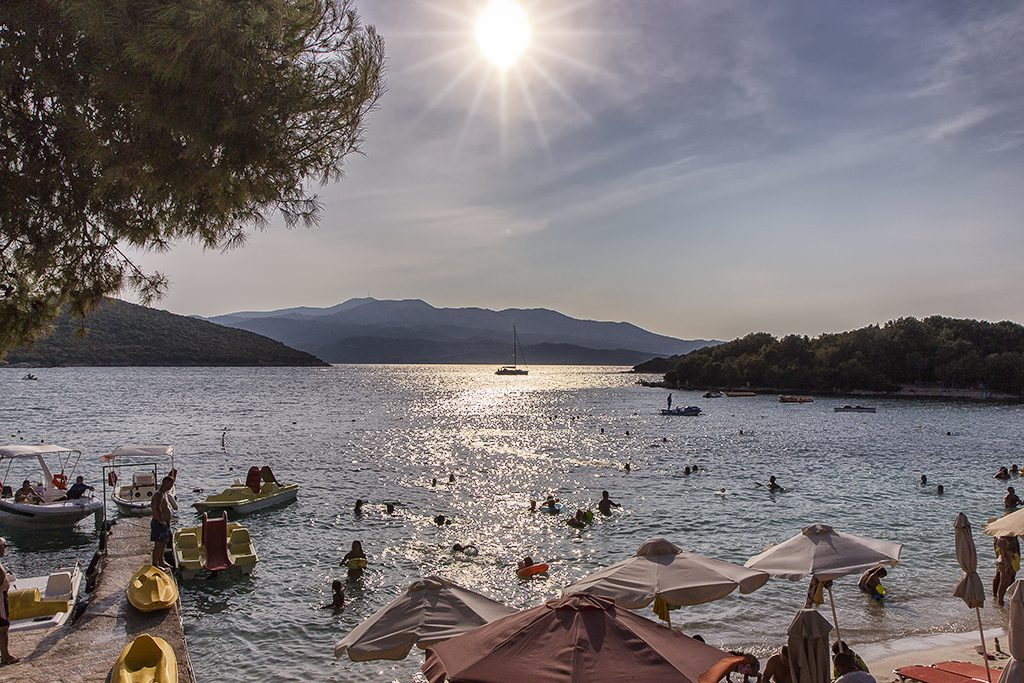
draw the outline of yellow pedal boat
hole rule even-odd
[[[142,634],[126,645],[122,650],[111,671],[110,683],[178,683],[178,673],[176,657],[172,648],[165,640],[146,634]]]
[[[169,608],[175,604],[179,597],[178,589],[174,580],[169,574],[158,568],[148,564],[140,567],[130,578],[126,592],[129,602],[137,609],[142,612],[152,612]]]
[[[249,469],[245,484],[237,482],[220,493],[208,496],[205,500],[194,503],[193,507],[200,512],[217,512],[224,511],[237,514],[244,514],[292,502],[296,500],[299,487],[297,483],[281,484],[274,476],[269,466],[260,467],[254,466]]]
[[[228,522],[226,512],[217,518],[209,518],[205,512],[200,526],[178,529],[173,536],[173,547],[177,566],[183,579],[190,580],[203,571],[216,572],[236,568],[243,574],[251,573],[258,559],[248,530],[239,524]]]

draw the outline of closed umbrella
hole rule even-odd
[[[827,683],[831,680],[829,650],[829,635],[833,626],[814,609],[802,609],[797,614],[787,631],[788,637],[788,656],[793,683]]]
[[[696,605],[717,600],[737,590],[744,594],[751,593],[764,585],[770,577],[767,573],[685,551],[663,538],[654,538],[643,543],[632,557],[595,572],[564,589],[562,594],[587,593],[612,598],[618,606],[633,609],[648,607],[657,598],[672,606]]]
[[[503,683],[513,679],[539,683],[606,683],[626,681],[633,683],[714,683],[745,658],[733,656],[616,606],[611,599],[585,594],[573,594],[497,620],[471,632],[431,647],[421,669],[430,683],[452,682]]]
[[[495,619],[514,613],[514,609],[437,576],[429,576],[411,583],[407,591],[365,620],[335,646],[335,656],[340,657],[347,653],[351,661],[394,660],[404,659],[415,645],[424,650],[431,645],[465,633]]]
[[[1019,578],[1011,586],[1008,592],[1008,603],[1009,617],[1008,632],[1010,660],[1004,668],[998,683],[1024,683],[1024,585]]]
[[[981,617],[981,609],[984,605],[985,599],[985,590],[977,571],[977,553],[970,523],[965,514],[960,512],[954,521],[955,548],[956,556],[964,574],[954,590],[954,596],[962,599],[969,608],[974,608],[976,612],[988,682],[992,682]]]
[[[795,581],[812,575],[820,581],[828,581],[880,565],[895,565],[898,561],[902,547],[899,543],[838,532],[828,525],[814,524],[803,529],[795,536],[751,558],[745,563],[746,567],[765,571],[770,575]],[[833,595],[830,587],[829,596],[837,637],[841,640]]]

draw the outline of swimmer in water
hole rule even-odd
[[[936,494],[939,495],[943,495],[944,493],[944,486],[940,484],[939,484],[936,489]]]
[[[1010,477],[1007,467],[1002,466],[994,476],[995,479],[1000,480],[1008,480]]]
[[[362,515],[364,502],[362,499],[357,499],[355,503],[354,510],[354,515],[358,516]]]
[[[437,480],[436,478],[432,478],[431,485],[432,487],[436,487],[437,485]]]
[[[689,475],[691,474],[691,470],[690,466],[686,465],[684,469],[684,475]]]
[[[530,512],[535,512],[537,509],[537,502],[535,499],[531,499],[530,502]]]
[[[332,601],[328,604],[324,606],[324,609],[332,609],[336,612],[343,610],[345,605],[345,598],[344,585],[342,581],[336,579],[332,581]]]
[[[468,544],[464,545],[457,543],[452,546],[452,553],[462,553],[467,556],[477,556],[479,552],[476,546],[472,544]]]
[[[363,575],[366,562],[366,556],[361,545],[361,541],[357,540],[352,542],[350,551],[343,557],[342,564],[347,566],[347,571],[348,579],[352,581],[360,579]]]
[[[600,512],[605,515],[610,515],[613,507],[617,508],[622,506],[620,504],[616,503],[610,499],[608,490],[604,490],[602,493],[602,497],[597,506]]]
[[[631,464],[627,461],[625,464],[624,470],[628,473],[631,472]]]
[[[1003,504],[1005,509],[1015,509],[1024,503],[1016,493],[1014,487],[1011,486],[1007,488],[1007,494],[1004,498]]]
[[[386,504],[385,512],[389,515],[394,514],[395,510],[395,504],[390,502]]]
[[[873,597],[878,594],[877,589],[881,584],[881,579],[887,576],[887,570],[883,567],[874,567],[864,572],[859,579],[858,586],[861,591]]]
[[[448,483],[450,484],[454,484],[456,480],[455,475],[454,473],[450,473]]]
[[[775,475],[770,475],[767,487],[769,492],[775,492],[784,491],[784,489],[781,485],[777,483]]]
[[[568,519],[566,523],[571,527],[578,529],[582,529],[587,525],[586,520],[586,513],[581,509],[578,508],[574,516]]]
[[[433,520],[436,525],[441,526],[452,523],[444,515],[440,515],[435,516]]]
[[[927,485],[927,478],[925,474],[922,474],[920,480],[920,485],[923,486]]]
[[[551,494],[549,494],[541,506],[541,507],[546,509],[549,513],[557,510],[556,504],[560,501]]]

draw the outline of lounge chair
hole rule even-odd
[[[896,669],[894,671],[901,681],[917,681],[920,683],[977,683],[977,681],[973,678],[941,669],[929,666],[917,666],[907,666]]]
[[[936,663],[932,667],[987,683],[988,679],[986,669],[984,665],[954,660]],[[998,679],[1001,670],[991,666],[991,670],[993,683]]]

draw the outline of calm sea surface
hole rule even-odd
[[[0,369],[0,427],[7,442],[53,442],[84,450],[83,471],[91,483],[100,482],[98,455],[126,442],[169,442],[176,445],[182,522],[192,523],[193,487],[211,492],[229,484],[252,464],[271,464],[279,479],[303,484],[297,504],[247,517],[261,562],[251,577],[187,583],[182,592],[186,634],[200,680],[250,681],[255,670],[270,680],[409,681],[423,658],[416,651],[404,662],[353,663],[333,658],[334,643],[419,575],[436,573],[517,607],[533,606],[594,569],[625,558],[645,539],[661,535],[687,549],[738,563],[813,522],[826,522],[844,531],[903,542],[903,561],[885,581],[891,598],[879,606],[857,593],[855,577],[837,582],[836,596],[843,636],[855,645],[919,633],[970,630],[974,614],[950,595],[958,577],[951,525],[957,512],[965,511],[975,525],[983,581],[992,577],[991,545],[978,529],[987,518],[1000,514],[1005,485],[991,478],[998,465],[1024,464],[1024,407],[942,402],[873,401],[878,414],[834,414],[832,398],[804,405],[779,404],[774,397],[701,399],[697,393],[674,392],[674,405],[700,404],[707,414],[698,418],[662,417],[665,391],[642,388],[619,368],[531,367],[529,377],[498,377],[490,366],[339,366],[325,369],[40,369],[38,382],[21,381],[24,370]],[[715,644],[765,653],[785,639],[785,627],[803,600],[805,584],[774,580],[756,593],[673,612],[674,624]],[[72,536],[13,538],[7,564],[23,577],[78,558],[87,563],[96,542],[91,520]],[[528,501],[552,492],[571,506],[593,504],[605,488],[624,508],[581,533],[566,527],[563,517],[528,513]],[[349,605],[341,615],[324,609],[331,579],[344,577],[338,562],[354,539],[361,539],[371,564],[362,587],[349,589]],[[522,582],[514,576],[514,563],[526,553],[550,562],[550,579]],[[480,557],[455,560],[448,551],[454,542],[478,544]],[[790,491],[773,496],[754,484],[774,474]],[[436,513],[454,517],[454,524],[440,529],[431,522]],[[370,501],[358,519],[351,510],[356,497]],[[985,619],[1001,625],[1003,616],[989,605]],[[399,505],[393,517],[383,513],[387,500]],[[698,463],[702,472],[684,476],[684,466]]]

